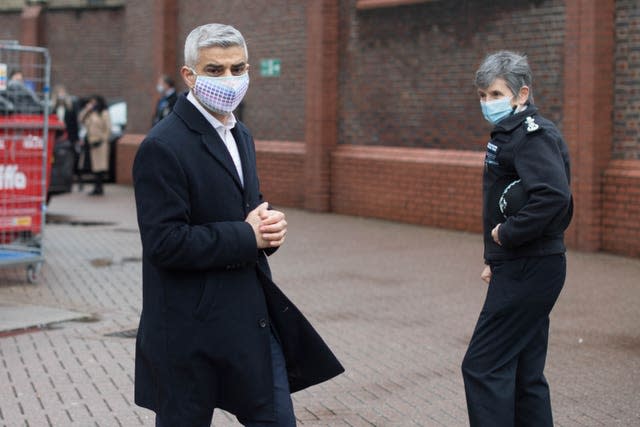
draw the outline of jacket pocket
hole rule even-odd
[[[201,321],[205,321],[208,317],[211,311],[216,304],[217,294],[219,290],[220,286],[218,281],[210,279],[207,279],[204,284],[202,294],[194,312],[194,316],[197,320]]]

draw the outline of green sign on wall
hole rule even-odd
[[[270,58],[272,59],[262,59],[260,62],[260,75],[264,77],[279,77],[281,70],[281,59]]]

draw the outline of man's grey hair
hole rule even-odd
[[[184,49],[185,65],[194,68],[197,64],[199,56],[199,50],[204,48],[215,47],[227,48],[237,46],[244,48],[246,60],[248,57],[248,50],[243,36],[238,30],[231,26],[222,24],[213,23],[200,26],[192,30],[186,39]]]
[[[532,84],[533,76],[526,55],[519,54],[509,51],[499,51],[487,56],[476,72],[475,79],[475,85],[480,89],[486,89],[498,78],[503,78],[514,97],[518,94],[520,89],[524,86],[529,86],[529,100],[533,101],[532,92]]]

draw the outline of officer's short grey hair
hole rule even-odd
[[[248,52],[245,40],[241,33],[232,26],[221,24],[213,23],[200,26],[192,30],[186,39],[184,49],[185,65],[193,68],[197,65],[199,54],[199,50],[204,48],[215,47],[227,48],[237,46],[244,48],[246,60],[248,57]]]
[[[532,81],[533,77],[526,55],[519,54],[509,51],[498,51],[486,57],[476,72],[475,79],[475,85],[480,89],[487,89],[498,77],[504,80],[514,96],[517,96],[520,89],[524,86],[529,86],[529,100],[532,100]]]

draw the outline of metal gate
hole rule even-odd
[[[43,250],[43,234],[45,222],[46,199],[50,169],[50,158],[54,143],[49,121],[50,101],[50,58],[47,48],[21,46],[16,43],[0,42],[0,267],[25,266],[28,282],[34,282],[44,261]]]

